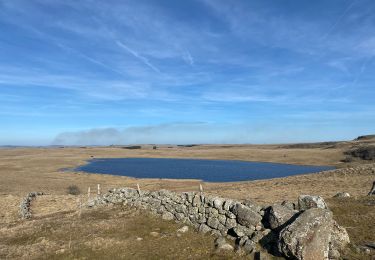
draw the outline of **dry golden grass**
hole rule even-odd
[[[249,199],[262,204],[269,204],[286,200],[296,201],[299,194],[316,194],[328,198],[341,191],[349,192],[353,197],[348,203],[329,199],[330,206],[333,210],[335,219],[342,225],[347,228],[354,243],[361,243],[366,239],[375,241],[373,226],[367,224],[373,219],[374,209],[361,204],[362,196],[368,192],[375,177],[373,172],[364,171],[343,173],[328,172],[257,181],[226,183],[206,183],[196,180],[136,179],[130,177],[67,172],[61,172],[60,169],[77,167],[92,158],[140,157],[230,159],[252,161],[261,161],[313,165],[330,165],[343,168],[349,165],[341,162],[345,157],[343,151],[359,142],[346,142],[330,147],[322,147],[306,149],[290,149],[277,145],[265,145],[215,146],[209,145],[186,148],[177,147],[169,148],[165,146],[155,150],[149,148],[138,150],[129,150],[116,147],[74,148],[32,148],[0,149],[0,235],[6,239],[0,241],[0,258],[7,256],[23,258],[35,257],[40,258],[102,258],[106,256],[114,258],[174,258],[177,247],[184,258],[196,258],[223,257],[212,252],[213,240],[202,239],[200,235],[193,232],[181,240],[174,237],[177,226],[167,223],[166,230],[173,235],[153,240],[146,236],[154,227],[163,228],[163,221],[147,216],[133,216],[126,210],[122,213],[118,210],[111,217],[107,211],[86,212],[81,219],[76,220],[78,196],[67,195],[67,186],[77,185],[83,193],[81,197],[84,198],[89,185],[94,193],[98,182],[104,191],[113,187],[135,187],[138,182],[142,189],[150,190],[167,189],[177,191],[191,191],[198,190],[199,184],[203,185],[205,192],[234,199]],[[38,197],[33,203],[32,208],[35,219],[31,221],[19,221],[18,208],[21,198],[31,191],[42,191],[50,195]],[[144,241],[138,245],[134,237],[137,232],[145,235]],[[78,238],[72,242],[69,251],[67,247],[71,231]],[[348,250],[348,256],[354,258],[363,257]],[[115,218],[121,214],[128,214],[126,218]],[[109,234],[101,232],[107,228],[112,230]],[[363,162],[356,161],[350,165],[356,165]],[[134,231],[124,227],[134,226]],[[123,225],[124,229],[115,229]],[[360,213],[354,215],[353,210]],[[196,252],[190,250],[197,247]],[[73,221],[75,226],[71,228]]]
[[[92,189],[99,183],[104,191],[112,187],[127,186],[135,187],[137,182],[144,189],[152,190],[165,188],[177,191],[183,191],[196,190],[201,182],[197,180],[181,180],[137,179],[126,177],[95,174],[60,172],[61,168],[73,168],[83,164],[91,158],[120,157],[155,157],[231,159],[254,161],[263,161],[318,165],[333,165],[341,167],[346,164],[340,162],[344,157],[342,147],[338,148],[292,149],[279,148],[275,145],[257,146],[246,145],[248,146],[199,146],[188,148],[170,148],[164,147],[157,150],[148,149],[132,150],[117,148],[78,148],[0,149],[0,194],[22,196],[31,191],[43,191],[51,194],[60,195],[66,194],[67,186],[76,185],[85,193],[90,185]],[[367,174],[362,175],[354,174],[343,176],[332,174],[311,174],[299,176],[249,182],[225,183],[203,183],[205,190],[226,197],[249,199],[264,203],[268,203],[285,199],[295,199],[301,193],[313,193],[325,196],[331,196],[340,191],[347,191],[357,196],[361,195],[369,189],[373,178]]]
[[[374,223],[375,217],[375,196],[364,196],[357,198],[347,198],[343,199],[337,198],[332,198],[327,200],[329,208],[332,210],[335,220],[342,226],[346,228],[352,243],[344,253],[347,259],[363,259],[374,260],[375,255],[369,255],[362,253],[358,253],[353,245],[363,245],[367,242],[375,242],[375,227]]]
[[[0,259],[8,258],[15,259],[208,259],[242,259],[233,252],[217,252],[214,247],[214,237],[207,235],[199,234],[191,230],[182,234],[176,232],[182,224],[160,220],[160,218],[138,210],[126,208],[111,207],[93,210],[83,211],[80,217],[74,212],[62,212],[52,215],[37,216],[31,221],[22,221],[5,228],[0,228]],[[151,235],[150,232],[157,232],[156,236]]]

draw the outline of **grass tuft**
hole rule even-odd
[[[77,195],[81,194],[81,192],[78,186],[74,185],[70,185],[69,187],[68,185],[67,192],[68,194],[73,195]]]

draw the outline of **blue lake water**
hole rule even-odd
[[[181,179],[199,179],[208,182],[229,182],[253,180],[266,179],[318,172],[326,170],[334,169],[334,167],[324,166],[308,166],[260,162],[251,162],[227,160],[184,159],[150,158],[106,158],[102,159],[96,159],[90,160],[87,164],[74,169],[77,171],[81,171],[85,172],[126,176],[140,178],[158,178]]]

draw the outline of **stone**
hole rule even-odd
[[[198,212],[198,208],[197,207],[189,206],[188,209],[188,214],[192,215],[196,215]]]
[[[236,246],[241,247],[245,244],[247,240],[250,240],[250,238],[246,236],[242,236],[244,237],[238,237],[236,240]]]
[[[167,220],[169,221],[174,219],[174,215],[173,214],[169,212],[166,212],[162,214],[162,219]]]
[[[206,206],[211,207],[213,207],[213,199],[215,199],[211,196],[206,196],[205,199]]]
[[[184,233],[186,233],[189,229],[189,227],[188,226],[185,226],[181,227],[181,228],[177,230],[177,232]]]
[[[255,242],[256,243],[257,243],[264,237],[264,233],[260,231],[257,231],[253,233],[251,237],[251,240]]]
[[[237,220],[239,224],[249,227],[253,226],[257,226],[261,221],[262,220],[262,216],[254,210],[242,204],[238,203],[233,207],[232,212],[237,216]]]
[[[175,217],[178,221],[183,221],[181,220],[185,219],[185,215],[182,213],[177,213],[176,212]]]
[[[226,219],[227,219],[225,215],[220,215],[222,214],[218,215],[218,219],[221,224],[224,225],[225,225],[226,221]]]
[[[206,234],[206,233],[211,231],[212,229],[208,226],[205,224],[201,224],[199,227],[199,232],[200,232],[204,234]]]
[[[237,237],[250,236],[255,232],[253,230],[243,226],[239,225],[233,228],[232,229],[233,232]]]
[[[216,247],[217,247],[226,243],[226,239],[223,237],[220,237],[216,238],[214,242]]]
[[[216,217],[209,217],[207,221],[207,225],[212,228],[214,229],[218,229],[217,228],[220,222],[219,221]]]
[[[231,212],[227,211],[225,214],[227,218],[234,219],[236,219],[236,215]]]
[[[197,220],[198,223],[205,223],[207,220],[205,216],[203,215],[205,214],[199,214]]]
[[[214,207],[219,210],[222,209],[223,205],[223,199],[219,198],[215,198],[213,201]]]
[[[233,205],[235,203],[231,200],[225,200],[223,204],[223,209],[227,211],[229,211]]]
[[[346,192],[340,192],[336,194],[332,197],[337,198],[349,198],[350,196],[350,194]]]
[[[313,208],[316,208],[327,209],[327,206],[323,198],[319,196],[305,195],[300,195],[298,199],[298,204],[300,212],[301,211]]]
[[[166,210],[164,206],[160,205],[160,206],[156,208],[156,210],[158,214],[162,214],[166,212]]]
[[[225,226],[229,229],[237,226],[237,221],[234,219],[227,218],[226,221]]]
[[[338,225],[336,221],[333,221],[332,225],[331,240],[331,246],[332,250],[337,250],[341,251],[342,250],[350,243],[350,239],[346,229]]]
[[[270,207],[269,206],[268,212],[266,215],[266,219],[268,226],[272,229],[276,229],[281,226],[283,225],[289,220],[296,214],[296,211],[290,209],[284,206],[276,204]]]
[[[185,205],[179,204],[176,206],[176,212],[178,213],[182,213],[186,215],[187,213],[187,209]]]
[[[219,214],[218,210],[215,208],[209,208],[208,211],[210,216],[217,217]]]
[[[215,237],[219,237],[222,236],[221,232],[218,230],[213,229],[212,231],[211,229],[211,235]]]
[[[196,195],[192,192],[186,192],[185,194],[187,202],[192,203],[194,195]]]
[[[20,208],[20,214],[21,218],[25,219],[29,219],[32,217],[31,208],[31,201],[34,200],[35,197],[40,195],[44,195],[44,193],[42,192],[31,192],[21,201]],[[94,202],[91,206],[92,207],[96,205]]]
[[[226,243],[222,245],[217,248],[219,250],[232,251],[234,250],[233,246],[227,243]]]
[[[199,207],[201,204],[201,199],[199,195],[195,195],[192,201],[192,205],[195,207]]]
[[[241,237],[236,240],[236,244],[239,246],[243,246],[248,239],[249,241],[249,237],[247,236],[243,236]]]
[[[229,244],[227,242],[225,238],[220,236],[216,239],[215,240],[215,247],[219,250],[227,250],[231,251],[235,248]]]
[[[157,232],[150,232],[150,235],[154,237],[158,237],[159,235],[159,233]]]
[[[137,237],[136,240],[138,241],[142,241],[144,239],[140,237]]]
[[[296,208],[296,207],[295,203],[294,203],[286,200],[282,202],[281,205],[292,210],[295,210]]]
[[[328,256],[329,260],[340,259],[340,254],[338,250],[334,249],[332,249],[331,251],[330,249]]]
[[[316,208],[312,208],[305,211],[298,216],[294,222],[284,228],[279,235],[278,248],[287,258],[298,259],[328,259],[329,245],[331,238],[331,231],[333,222],[332,217],[332,212],[326,209]]]
[[[246,241],[243,246],[243,249],[246,254],[251,254],[256,248],[256,243],[254,241],[250,240],[246,240]]]
[[[243,202],[243,206],[244,205],[252,209],[257,212],[260,212],[262,208],[258,205],[252,201],[250,200],[246,200]]]

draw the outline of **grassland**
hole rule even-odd
[[[283,145],[203,145],[190,147],[162,146],[155,150],[150,146],[145,146],[140,149],[124,149],[120,147],[100,147],[26,148],[0,149],[0,236],[5,237],[0,243],[0,258],[73,258],[102,258],[106,255],[110,257],[137,258],[211,258],[230,258],[236,255],[222,255],[214,251],[212,241],[202,238],[200,234],[192,232],[176,239],[177,224],[165,222],[143,214],[132,215],[129,210],[117,209],[112,216],[107,211],[99,212],[84,212],[80,218],[76,217],[79,197],[82,201],[86,197],[67,195],[68,185],[77,185],[84,194],[89,186],[93,191],[97,184],[101,184],[102,190],[125,186],[135,187],[137,183],[144,189],[150,190],[167,189],[177,191],[189,191],[198,190],[199,184],[203,185],[205,192],[236,199],[249,199],[260,204],[269,204],[286,200],[296,201],[299,194],[317,194],[326,197],[338,223],[347,228],[354,244],[360,244],[366,241],[375,241],[375,231],[371,220],[375,219],[374,199],[365,197],[375,179],[375,173],[357,171],[341,173],[327,172],[266,180],[232,183],[203,183],[199,180],[137,179],[127,177],[68,172],[62,172],[61,169],[77,167],[92,158],[140,157],[151,158],[197,158],[276,162],[309,165],[328,165],[342,168],[360,165],[371,161],[355,160],[344,164],[345,151],[353,147],[375,143],[373,139],[355,141],[313,144]],[[21,198],[31,191],[42,191],[50,194],[37,199],[33,204],[35,219],[31,221],[21,221],[18,217],[18,208]],[[349,192],[353,197],[346,201],[330,198],[339,191]],[[151,238],[148,234],[155,229],[170,234],[163,237]],[[346,255],[359,259],[367,256],[349,250]],[[180,255],[176,255],[172,249],[178,249]],[[144,239],[137,242],[136,234]],[[119,251],[111,247],[114,242]],[[69,238],[69,232],[73,233],[73,239]],[[105,229],[112,230],[105,233],[101,233]],[[70,227],[74,223],[74,233]]]

